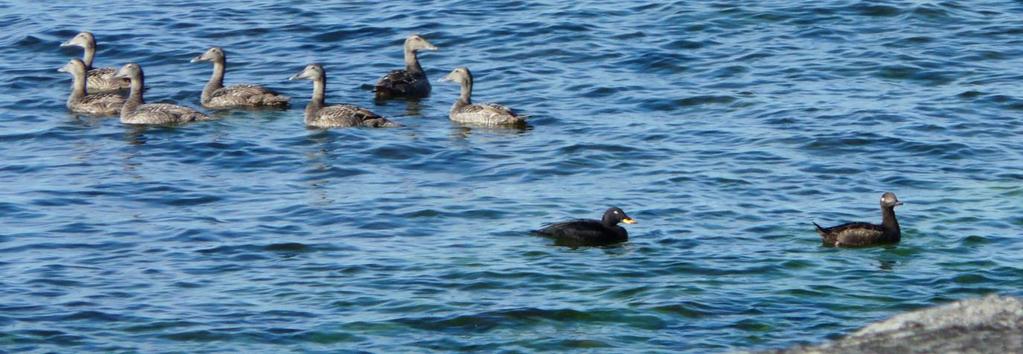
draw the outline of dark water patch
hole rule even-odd
[[[922,4],[916,7],[911,11],[912,17],[917,18],[921,18],[929,20],[936,20],[940,21],[945,20],[951,16],[949,12],[946,9],[939,7],[935,4]]]
[[[28,282],[31,284],[46,285],[50,285],[58,287],[77,287],[83,285],[83,284],[77,281],[64,279],[56,279],[48,278],[46,279],[35,279]]]
[[[305,244],[293,242],[288,243],[283,243],[271,244],[264,247],[264,249],[268,251],[279,252],[308,252],[313,250]]]
[[[29,329],[7,334],[0,333],[0,339],[7,343],[14,344],[41,344],[54,345],[60,347],[64,347],[80,345],[85,343],[86,337],[66,333],[59,331]],[[38,350],[38,347],[28,346],[30,347],[13,348],[27,351]]]
[[[249,244],[232,246],[220,246],[196,250],[196,252],[207,255],[231,255],[235,256],[263,252],[286,253],[304,253],[322,251],[329,251],[338,250],[339,248],[327,245],[312,245],[296,242],[283,242],[281,243],[275,243],[262,246]],[[259,259],[264,259],[260,256],[255,256]]]
[[[206,342],[229,341],[237,337],[231,333],[222,333],[218,331],[199,330],[193,331],[179,332],[161,335],[162,338],[174,341],[185,342]]]
[[[689,302],[691,303],[684,304],[666,305],[653,308],[653,310],[662,313],[672,315],[681,316],[687,318],[701,318],[706,317],[712,314],[706,306],[705,306]]]
[[[318,34],[312,36],[310,39],[315,42],[324,43],[339,42],[345,40],[353,40],[362,37],[389,37],[390,31],[384,28],[358,26],[354,28],[344,29],[335,29],[324,31],[323,29],[319,29]]]
[[[618,62],[617,66],[629,68],[635,71],[649,74],[653,73],[666,74],[677,74],[682,73],[688,70],[688,66],[684,65],[691,59],[687,55],[675,53],[670,53],[654,52],[652,53],[645,53],[634,55]]]
[[[64,316],[62,316],[60,320],[77,321],[77,320],[86,321],[113,322],[119,322],[127,319],[123,316],[99,311],[82,311]]]
[[[751,332],[767,332],[772,330],[772,326],[769,324],[761,322],[755,320],[745,319],[747,320],[742,320],[734,324],[734,328],[744,331]]]
[[[319,344],[331,344],[354,343],[362,341],[362,337],[348,333],[340,332],[309,331],[288,336],[293,340],[301,342],[309,342]]]
[[[674,104],[681,107],[692,106],[707,104],[726,104],[734,102],[736,99],[735,97],[727,96],[694,96],[675,100]]]
[[[845,9],[859,15],[871,17],[893,17],[901,14],[905,11],[897,7],[885,5],[878,5],[867,2],[859,2],[859,3],[846,7]]]
[[[412,318],[395,320],[397,322],[418,329],[442,332],[452,331],[485,332],[501,327],[530,327],[547,321],[580,323],[593,322],[599,323],[614,322],[633,327],[648,329],[658,329],[664,326],[663,321],[654,316],[632,316],[602,311],[591,311],[585,312],[566,309],[547,310],[534,308],[523,308],[483,312],[467,316]]]
[[[949,83],[955,80],[955,75],[950,72],[945,73],[941,72],[929,71],[919,67],[902,65],[889,66],[881,67],[878,72],[878,76],[885,79],[902,80],[909,80],[926,82],[929,85],[941,85]]]
[[[69,250],[73,249],[96,250],[104,250],[111,251],[121,249],[130,249],[135,245],[131,243],[106,242],[93,244],[85,243],[58,243],[40,242],[26,245],[16,246],[8,248],[0,248],[0,253],[11,252],[11,253],[20,252],[28,250],[58,250],[62,249]]]

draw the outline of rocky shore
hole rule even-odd
[[[1023,302],[1018,298],[994,295],[965,300],[897,315],[889,319],[869,325],[841,339],[818,346],[799,346],[787,349],[758,352],[762,354],[875,354],[896,353],[900,354],[933,353],[1023,353]]]

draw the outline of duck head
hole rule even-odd
[[[301,71],[293,76],[289,77],[289,80],[298,80],[302,79],[307,80],[317,80],[324,77],[325,73],[323,67],[319,64],[309,64]]]
[[[464,67],[458,67],[440,80],[445,81],[452,82],[460,84],[464,82],[472,83],[472,75],[468,68]]]
[[[65,72],[73,74],[86,73],[87,69],[83,61],[77,58],[73,58],[66,64],[57,70],[59,72]]]
[[[602,223],[609,225],[615,225],[619,223],[634,224],[637,222],[634,219],[630,217],[621,209],[616,207],[612,207],[605,211],[602,218]]]
[[[140,77],[143,72],[139,64],[133,63],[128,63],[123,66],[115,73],[114,77],[121,79],[132,79],[136,77]]]
[[[416,52],[423,50],[435,51],[439,49],[430,43],[424,38],[417,34],[413,34],[406,39],[404,46],[409,50]]]
[[[90,32],[79,32],[76,36],[69,40],[62,43],[60,47],[78,46],[79,47],[86,48],[95,47],[95,40],[93,34]]]
[[[219,61],[223,61],[225,57],[224,51],[219,47],[211,47],[204,53],[190,60],[190,62],[194,63],[202,61],[215,62]]]
[[[896,206],[903,205],[903,202],[898,200],[895,194],[891,192],[885,192],[881,197],[880,204],[882,208],[893,208]]]

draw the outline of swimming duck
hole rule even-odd
[[[426,50],[437,51],[436,47],[420,36],[415,34],[408,37],[404,43],[404,53],[405,69],[392,71],[380,79],[375,86],[376,99],[384,99],[394,97],[424,97],[429,95],[431,88],[429,81],[418,61],[417,54],[419,50]]]
[[[84,54],[82,60],[88,69],[87,76],[87,86],[89,90],[95,93],[116,91],[130,86],[129,82],[114,78],[116,68],[93,68],[92,66],[97,46],[93,34],[89,32],[80,32],[76,36],[60,45],[62,47],[76,46],[84,48]]]
[[[473,77],[468,68],[460,67],[455,69],[441,80],[454,82],[461,85],[460,98],[452,105],[449,115],[450,119],[457,122],[475,124],[487,126],[518,126],[525,125],[525,119],[507,107],[491,103],[475,104],[471,103],[471,96],[473,84]]]
[[[194,121],[211,120],[212,118],[191,108],[170,104],[145,104],[143,96],[144,74],[141,67],[135,63],[128,63],[119,69],[115,74],[116,78],[130,79],[130,94],[120,112],[120,122],[127,124],[173,124],[190,122]]]
[[[57,70],[60,72],[66,72],[71,74],[73,78],[71,95],[70,93],[66,104],[69,110],[76,113],[80,113],[104,116],[115,115],[120,111],[125,99],[119,95],[112,93],[88,94],[87,89],[86,80],[87,67],[81,59],[73,58],[65,65]]]
[[[305,124],[309,127],[324,128],[347,127],[399,127],[400,125],[385,118],[367,109],[352,105],[343,104],[327,106],[325,102],[324,94],[326,83],[326,74],[321,64],[309,64],[300,72],[290,77],[289,80],[296,80],[303,79],[313,81],[313,95],[305,110]]]
[[[882,223],[879,225],[861,222],[848,223],[828,228],[824,228],[817,224],[813,223],[821,237],[824,246],[835,247],[859,247],[884,244],[899,243],[901,236],[900,228],[894,212],[895,207],[904,203],[899,201],[894,193],[887,192],[882,195],[880,202],[882,213]]]
[[[618,223],[635,224],[635,220],[630,217],[620,208],[612,207],[605,211],[601,220],[577,220],[555,223],[533,232],[537,234],[555,239],[557,245],[578,246],[600,246],[621,243],[628,240],[628,232]]]
[[[248,84],[233,85],[228,87],[223,87],[223,81],[226,68],[226,56],[221,47],[211,47],[203,54],[192,59],[192,63],[203,61],[212,62],[214,67],[212,76],[202,91],[201,100],[202,107],[213,109],[221,109],[241,107],[287,107],[290,98],[282,95],[258,85]]]

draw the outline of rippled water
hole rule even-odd
[[[1023,20],[1023,2],[811,1],[755,6],[726,1],[641,4],[620,1],[570,2],[293,3],[183,0],[146,5],[129,2],[0,3],[0,86],[0,273],[0,351],[108,352],[463,351],[616,351],[725,352],[821,341],[901,311],[991,292],[1020,295],[1023,284]],[[94,31],[100,43],[97,67],[137,61],[147,72],[147,99],[196,106],[211,67],[187,62],[213,44],[225,47],[229,57],[228,83],[258,82],[295,97],[291,111],[229,112],[223,120],[171,128],[132,128],[111,119],[74,117],[63,106],[71,78],[54,70],[81,51],[57,47],[80,30]],[[370,85],[386,71],[401,67],[401,40],[416,31],[442,49],[420,57],[432,80],[463,64],[476,73],[476,99],[510,105],[530,115],[530,130],[475,129],[458,126],[445,118],[458,87],[436,82],[430,99],[373,103]],[[329,71],[328,102],[361,104],[407,125],[399,129],[307,130],[301,122],[311,85],[284,80],[314,60]],[[879,221],[877,202],[882,191],[895,191],[907,204],[898,210],[905,238],[899,246],[849,250],[822,248],[810,222]],[[562,248],[527,233],[548,221],[596,216],[614,204],[637,219],[628,244],[607,248]]]

